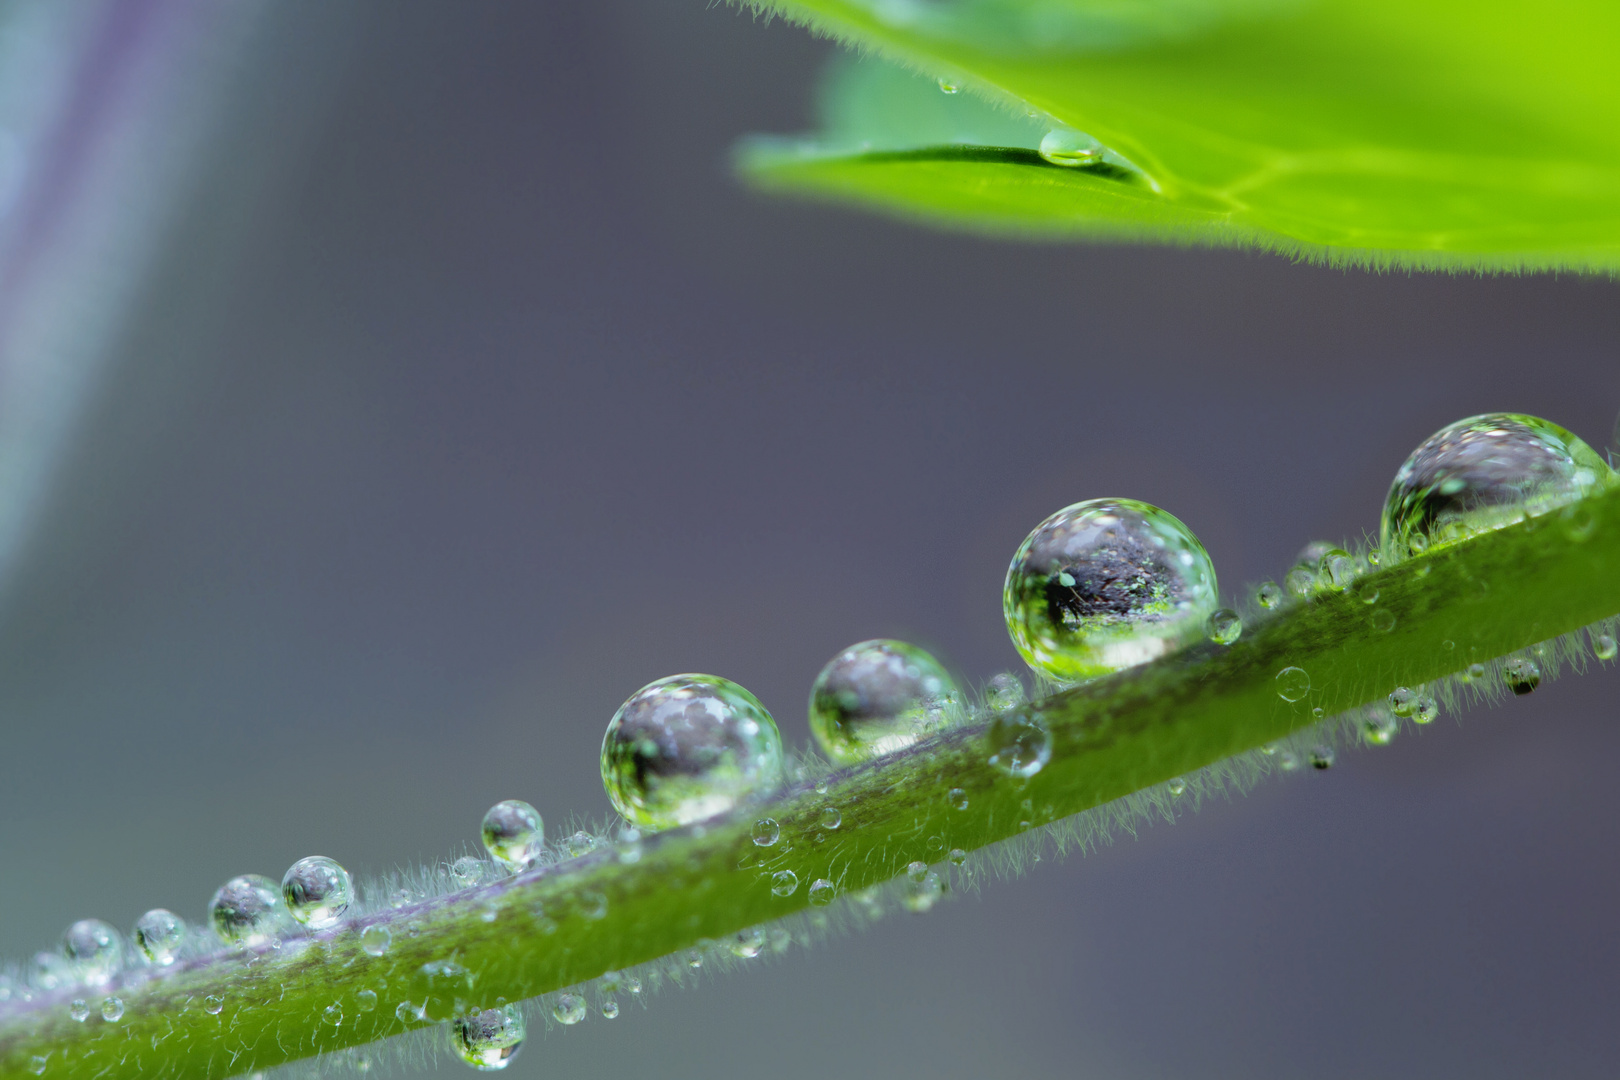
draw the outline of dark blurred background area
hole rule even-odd
[[[1242,253],[1012,243],[935,233],[849,211],[751,195],[729,173],[728,148],[741,134],[803,129],[827,42],[699,0],[327,4],[302,0],[264,8],[219,85],[222,112],[176,221],[164,234],[0,594],[0,956],[29,957],[81,916],[127,925],[153,905],[197,919],[220,882],[320,852],[366,875],[459,852],[495,800],[528,799],[555,829],[608,812],[596,764],[603,726],[623,699],[651,679],[686,670],[726,675],[753,690],[801,745],[810,680],[841,646],[879,635],[918,641],[975,684],[1018,664],[999,611],[1005,561],[1041,517],[1080,498],[1127,495],[1166,506],[1206,542],[1228,597],[1282,571],[1305,542],[1374,533],[1387,484],[1412,446],[1448,421],[1498,408],[1546,416],[1604,448],[1620,405],[1620,306],[1608,280],[1383,274],[1325,269]],[[1615,786],[1619,677],[1611,666],[1300,775],[905,919],[572,1028],[536,1034],[507,1075],[1214,1078],[1611,1076],[1620,1049]]]

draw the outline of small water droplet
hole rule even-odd
[[[1418,696],[1412,707],[1411,717],[1416,724],[1428,724],[1438,717],[1440,709],[1437,699],[1431,695],[1425,694]]]
[[[341,1026],[343,1015],[341,1004],[335,1002],[330,1004],[323,1009],[322,1018],[325,1023],[333,1027]]]
[[[1395,717],[1378,713],[1363,721],[1362,731],[1364,740],[1373,745],[1388,745],[1399,731],[1399,724]]]
[[[823,878],[817,878],[810,886],[808,896],[810,904],[814,906],[825,906],[831,903],[836,895],[836,887],[830,880]]]
[[[209,995],[204,998],[203,1008],[205,1012],[211,1015],[217,1015],[221,1013],[224,1003],[223,997],[216,995]]]
[[[841,812],[835,807],[828,807],[823,810],[820,819],[820,824],[823,828],[834,830],[840,827],[842,821]]]
[[[921,877],[911,877],[908,872],[908,881],[902,892],[902,904],[909,911],[916,913],[927,912],[939,900],[943,892],[943,887],[939,874],[926,869]]]
[[[1311,712],[1314,719],[1320,720],[1324,718],[1326,714],[1325,707],[1317,706],[1312,708]]]
[[[1356,559],[1343,549],[1333,548],[1324,553],[1318,563],[1318,581],[1321,586],[1334,591],[1342,591],[1349,587],[1360,572]]]
[[[620,1014],[620,1006],[616,999],[609,997],[601,1001],[599,1010],[601,1015],[604,1019],[611,1020],[617,1018]]]
[[[415,1023],[425,1019],[424,1009],[408,1000],[400,1002],[396,1007],[395,1012],[396,1018],[403,1023]]]
[[[948,855],[948,859],[953,865],[960,866],[966,862],[967,856],[967,852],[960,848],[952,848]]]
[[[1168,782],[1167,788],[1172,797],[1180,797],[1186,792],[1188,785],[1184,778],[1177,777]]]
[[[153,964],[160,966],[172,965],[183,947],[187,930],[184,920],[168,910],[159,908],[148,911],[137,920],[132,933],[132,939],[137,949]]]
[[[487,879],[489,869],[488,865],[478,858],[469,855],[458,858],[448,866],[448,873],[458,889],[467,889],[480,884]]]
[[[1003,712],[1018,708],[1026,699],[1026,692],[1022,681],[1016,676],[1010,673],[1001,673],[991,678],[986,685],[984,693],[985,704],[992,712]]]
[[[1152,660],[1201,637],[1209,614],[1217,607],[1216,575],[1206,550],[1189,529],[1166,511],[1133,499],[1098,499],[1074,504],[1046,518],[1025,540],[1013,557],[1004,585],[1003,608],[1008,630],[1018,651],[1031,666],[1063,680],[1089,679]]]
[[[110,1023],[119,1021],[125,1013],[125,1003],[118,997],[112,996],[105,999],[101,1004],[100,1010],[103,1020]]]
[[[374,1011],[378,1003],[378,996],[376,992],[368,988],[359,990],[355,995],[357,1010],[361,1012],[369,1012]]]
[[[686,674],[657,680],[633,694],[612,718],[604,737],[600,764],[605,789],[615,808],[625,819],[642,828],[656,829],[691,824],[734,809],[740,802],[773,792],[782,781],[782,743],[775,721],[755,697],[740,685],[717,676]]]
[[[906,871],[906,875],[909,880],[913,882],[921,882],[929,871],[928,865],[921,861],[912,861],[907,866]]]
[[[763,931],[758,928],[752,928],[738,933],[733,940],[730,947],[732,954],[740,958],[750,959],[758,956],[765,946],[765,937]]]
[[[587,1004],[583,997],[575,994],[565,993],[558,998],[552,1009],[552,1015],[557,1022],[565,1026],[570,1026],[578,1023],[585,1018],[587,1011]]]
[[[848,647],[828,662],[817,676],[810,696],[809,719],[813,735],[828,757],[839,764],[850,764],[906,748],[942,725],[944,717],[960,708],[961,695],[945,668],[925,650],[901,641],[877,638]]]
[[[818,794],[825,795],[829,789],[829,780],[825,777],[817,779],[814,785],[814,791]]]
[[[1277,607],[1283,602],[1284,594],[1280,586],[1273,582],[1267,581],[1256,588],[1256,601],[1262,608],[1273,609]]]
[[[1373,629],[1382,633],[1390,632],[1396,624],[1396,619],[1393,613],[1386,609],[1377,609],[1369,617],[1369,622]]]
[[[282,882],[282,894],[292,918],[312,929],[323,929],[336,925],[351,903],[352,884],[349,873],[334,860],[323,856],[313,856],[298,860],[287,871]]]
[[[1503,679],[1515,695],[1522,696],[1530,694],[1538,687],[1541,680],[1541,671],[1539,665],[1533,660],[1526,658],[1514,658],[1506,663],[1503,668]]]
[[[360,941],[363,951],[372,956],[381,956],[388,952],[392,942],[392,934],[388,927],[380,925],[367,926],[361,933]]]
[[[622,987],[623,991],[633,996],[639,996],[642,992],[642,983],[638,976],[624,976]]]
[[[70,1018],[77,1022],[82,1023],[87,1020],[90,1014],[90,1009],[88,1003],[83,999],[75,999],[70,1002],[69,1012]]]
[[[39,1055],[33,1055],[30,1060],[30,1070],[33,1074],[38,1075],[44,1074],[47,1068],[47,1058]]]
[[[768,847],[776,844],[780,836],[780,828],[778,822],[771,818],[764,818],[755,822],[752,831],[752,839],[757,846]]]
[[[958,84],[949,77],[942,76],[937,79],[937,84],[941,92],[950,95],[958,94],[959,88]]]
[[[280,889],[274,881],[261,875],[248,874],[231,879],[215,893],[210,905],[211,920],[218,935],[227,942],[251,946],[266,944],[291,927],[292,920],[288,916]]]
[[[1486,670],[1485,665],[1478,663],[1470,665],[1466,672],[1471,679],[1477,680],[1483,678],[1486,674]]]
[[[1381,524],[1382,548],[1398,558],[1407,551],[1414,555],[1566,506],[1593,490],[1610,471],[1606,463],[1580,439],[1553,423],[1524,414],[1489,413],[1453,423],[1423,441],[1399,469],[1387,497]]]
[[[102,920],[84,919],[73,923],[64,934],[60,947],[62,956],[71,967],[73,977],[78,981],[91,986],[99,986],[110,982],[125,965],[127,952],[124,939],[117,929]]]
[[[1284,771],[1295,771],[1299,766],[1300,762],[1297,754],[1289,750],[1278,750],[1275,755],[1275,760],[1279,768]]]
[[[577,909],[580,915],[587,920],[596,921],[605,917],[609,908],[609,903],[605,894],[599,891],[587,890],[578,895]]]
[[[408,888],[401,887],[393,890],[389,895],[388,901],[390,906],[396,910],[409,905],[415,899],[412,893]]]
[[[1051,758],[1052,742],[1049,731],[1040,723],[1022,712],[997,716],[990,724],[985,737],[988,753],[988,763],[997,770],[1016,778],[1026,779],[1037,774]]]
[[[1207,632],[1210,639],[1218,644],[1228,645],[1238,640],[1244,628],[1240,616],[1231,608],[1221,608],[1211,614],[1207,622]]]
[[[1300,701],[1308,694],[1311,685],[1309,676],[1302,668],[1291,666],[1280,670],[1275,679],[1275,684],[1278,695],[1282,700],[1292,703]]]
[[[773,874],[771,878],[771,892],[778,897],[786,897],[792,895],[798,887],[798,877],[792,870],[782,870]]]
[[[481,839],[486,850],[495,861],[509,871],[515,873],[524,870],[536,861],[544,849],[544,831],[542,817],[531,804],[521,800],[505,800],[494,805],[486,812],[481,825]]]
[[[1406,687],[1398,687],[1388,695],[1388,702],[1394,715],[1404,718],[1412,716],[1420,695],[1417,691]]]
[[[1614,634],[1604,633],[1596,636],[1593,640],[1593,647],[1594,655],[1600,660],[1613,660],[1620,655],[1620,646]]]
[[[518,1053],[526,1036],[526,1024],[520,1008],[514,1004],[480,1011],[457,1018],[451,1026],[450,1035],[451,1046],[461,1060],[474,1069],[481,1071],[503,1070]]]
[[[1319,584],[1317,574],[1311,567],[1297,566],[1289,571],[1284,577],[1284,587],[1289,594],[1297,598],[1303,598],[1311,595],[1316,591]]]
[[[1368,580],[1363,580],[1354,586],[1354,594],[1363,602],[1370,605],[1376,603],[1379,598],[1380,592],[1375,582]]]
[[[1333,749],[1326,745],[1317,745],[1310,751],[1309,760],[1312,767],[1318,770],[1326,770],[1334,764],[1336,759]]]
[[[1098,140],[1083,132],[1068,127],[1058,127],[1046,132],[1040,143],[1038,152],[1042,159],[1053,165],[1072,168],[1098,164],[1104,160],[1104,147]]]
[[[968,809],[969,801],[965,790],[961,788],[951,788],[947,793],[948,804],[954,809],[960,811]]]

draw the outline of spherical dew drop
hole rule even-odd
[[[824,666],[812,686],[809,707],[810,728],[824,752],[837,764],[851,764],[908,747],[940,727],[944,716],[959,708],[962,696],[948,673],[932,655],[913,645],[888,638],[861,642],[842,651]]]

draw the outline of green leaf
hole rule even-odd
[[[1127,236],[1182,243],[1257,245],[1326,261],[1467,269],[1569,269],[1612,272],[1620,262],[1620,93],[1610,71],[1620,48],[1620,7],[1590,0],[1561,0],[1532,7],[1498,0],[1156,0],[943,0],[792,0],[767,7],[883,56],[834,66],[823,94],[823,131],[810,140],[750,140],[739,155],[744,174],[767,188],[860,202],[944,224],[1038,236]],[[1116,167],[1096,170],[1051,166],[1032,152],[1047,129],[1064,125],[1089,132],[1111,149]],[[941,94],[936,77],[965,92]]]

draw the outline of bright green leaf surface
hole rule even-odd
[[[1611,73],[1620,47],[1620,6],[1579,0],[1532,5],[1442,0],[1146,0],[1135,4],[1089,0],[794,0],[768,6],[924,73],[920,79],[873,58],[835,67],[823,97],[824,131],[811,142],[754,140],[741,155],[745,171],[763,186],[859,201],[942,222],[1036,235],[1135,235],[1176,242],[1258,244],[1334,261],[1464,268],[1613,270],[1620,262],[1620,84]],[[1055,124],[1091,132],[1148,179],[1117,170],[1098,177],[1047,164],[1029,152]],[[962,85],[964,93],[941,94],[934,76]]]

